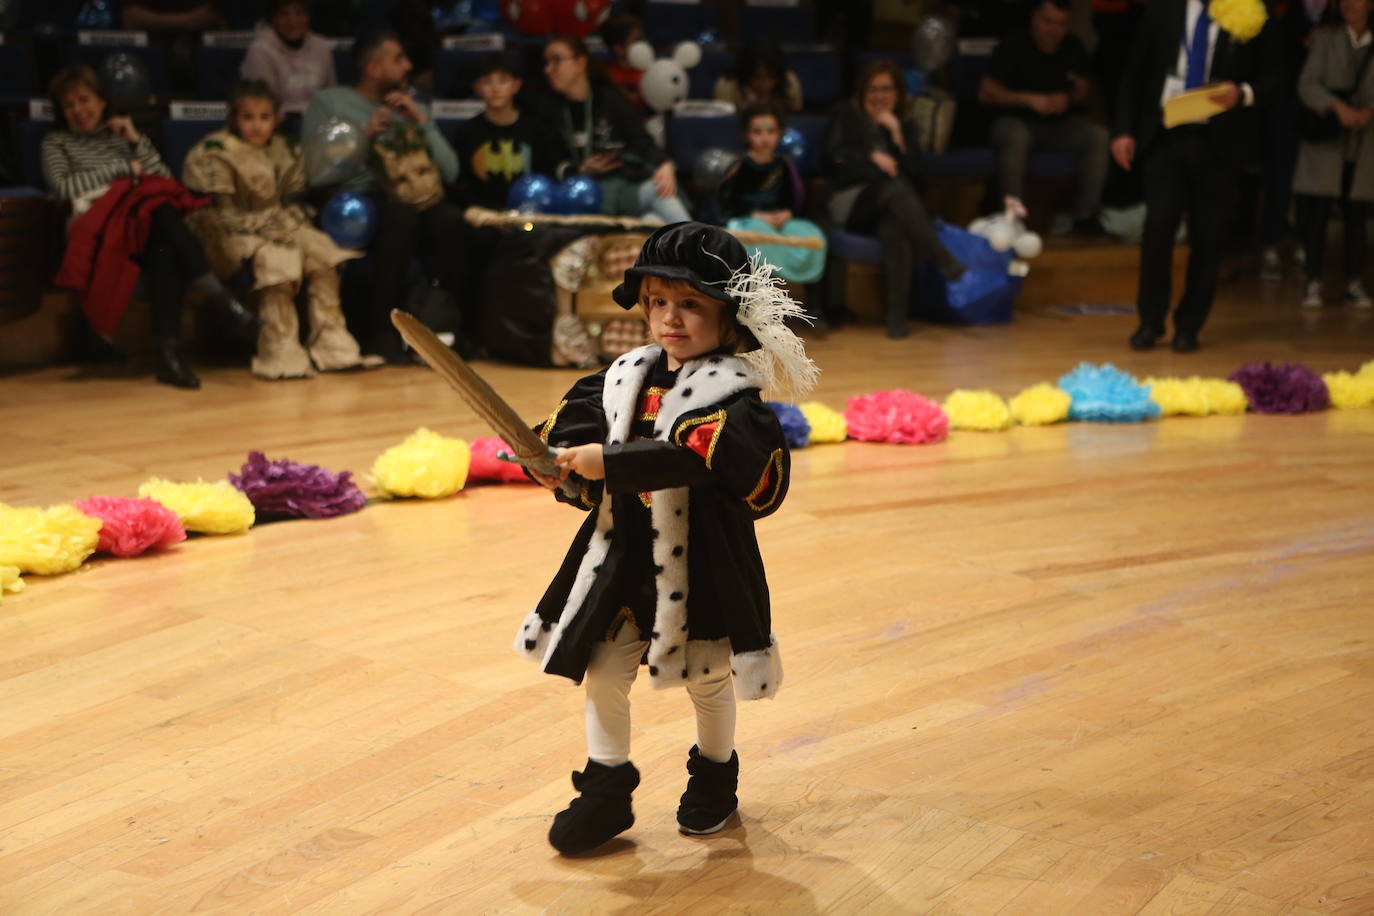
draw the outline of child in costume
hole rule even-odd
[[[362,253],[340,247],[313,225],[299,201],[305,190],[303,159],[296,145],[274,131],[280,119],[280,102],[270,88],[261,81],[239,83],[229,98],[229,126],[204,138],[188,154],[183,171],[186,187],[212,197],[215,205],[199,210],[190,221],[218,275],[228,277],[249,261],[262,324],[252,365],[253,374],[268,379],[307,377],[317,372],[379,366],[383,359],[362,356],[357,342],[346,328],[340,304],[337,265]],[[306,279],[310,330],[307,347],[300,345],[295,297],[302,281]]]
[[[817,282],[823,274],[826,261],[825,236],[817,224],[794,216],[802,209],[805,198],[801,180],[794,163],[777,153],[783,130],[782,116],[773,104],[761,103],[746,108],[739,119],[746,151],[732,166],[720,183],[717,193],[721,214],[728,228],[787,236],[816,238],[823,244],[817,249],[782,246],[763,246],[761,255],[775,265],[780,276],[791,283],[808,284]]]
[[[772,277],[772,269],[722,228],[687,222],[664,226],[651,235],[612,298],[624,309],[641,306],[655,342],[625,354],[603,371],[580,380],[536,431],[559,452],[557,463],[580,476],[579,495],[572,499],[554,489],[559,500],[590,511],[557,575],[516,636],[515,648],[547,671],[586,685],[587,764],[571,778],[580,795],[555,817],[548,840],[565,855],[593,849],[633,825],[631,798],[640,776],[630,759],[630,688],[641,664],[647,664],[652,687],[685,686],[696,709],[697,741],[687,756],[689,780],[676,816],[683,833],[708,834],[721,830],[735,809],[739,761],[734,747],[735,700],[773,697],[783,676],[777,643],[772,633],[768,588],[752,523],[776,511],[788,490],[789,454],[781,428],[760,392],[778,385],[800,395],[814,383],[817,370],[782,319],[804,314]],[[538,477],[551,490],[558,479]]]

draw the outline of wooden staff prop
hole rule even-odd
[[[619,217],[597,214],[568,215],[548,214],[527,214],[516,211],[499,211],[473,206],[465,210],[465,218],[471,225],[488,226],[562,226],[596,228],[614,228],[626,231],[652,231],[661,225],[627,217]],[[729,230],[743,244],[753,246],[777,246],[819,250],[825,245],[822,239],[805,236],[796,237],[762,232]]]
[[[559,450],[549,447],[529,426],[494,390],[489,384],[447,346],[424,324],[409,313],[393,308],[390,320],[405,340],[431,368],[448,382],[470,406],[513,450],[513,456],[500,453],[497,457],[507,457],[544,476],[558,478],[563,470],[553,460]],[[573,474],[559,484],[561,491],[575,499],[580,491],[582,479]]]

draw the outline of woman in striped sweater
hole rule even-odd
[[[93,69],[82,66],[61,70],[50,83],[50,94],[60,127],[49,132],[42,144],[44,178],[51,192],[72,203],[74,218],[85,212],[119,179],[149,174],[170,178],[171,174],[146,135],[139,132],[128,117],[109,115],[108,97],[101,79]],[[198,389],[201,381],[182,363],[178,351],[183,303],[187,290],[196,291],[224,312],[235,329],[256,329],[260,322],[226,290],[210,269],[201,246],[182,221],[181,213],[168,203],[153,210],[147,242],[138,258],[152,305],[152,325],[156,339],[157,380],[176,387]]]

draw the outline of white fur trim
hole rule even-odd
[[[776,637],[770,633],[770,646],[765,649],[736,654],[730,659],[736,697],[741,700],[750,700],[774,697],[784,676]]]
[[[516,636],[513,648],[518,653],[533,661],[537,661],[542,658],[551,637],[551,626],[545,623],[536,610],[529,612]]]

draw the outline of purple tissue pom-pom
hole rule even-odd
[[[789,448],[803,448],[809,445],[811,426],[798,406],[789,403],[769,401],[768,405],[777,416],[783,431],[785,440]]]
[[[1323,410],[1330,406],[1330,396],[1325,381],[1316,373],[1301,363],[1284,363],[1277,366],[1265,362],[1246,364],[1235,371],[1229,378],[1244,390],[1252,410],[1262,413],[1292,414]]]
[[[352,481],[350,471],[335,474],[319,466],[298,463],[285,459],[270,462],[262,452],[251,451],[239,474],[228,474],[229,482],[248,497],[259,515],[294,518],[330,518],[358,511],[366,505],[366,497]]]

